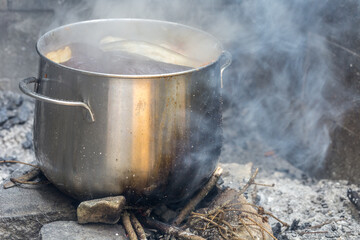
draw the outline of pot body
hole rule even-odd
[[[34,127],[34,139],[35,153],[42,170],[48,179],[60,189],[70,195],[81,200],[124,194],[131,197],[170,202],[178,202],[190,196],[204,184],[216,167],[222,146],[221,107],[221,68],[219,59],[203,68],[178,74],[150,76],[126,76],[99,74],[74,70],[52,62],[44,57],[41,48],[47,46],[45,39],[39,39],[38,50],[41,56],[40,69],[35,92],[52,98],[86,102],[96,117],[94,122],[89,121],[86,110],[79,107],[62,106],[36,100]]]

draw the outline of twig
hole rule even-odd
[[[205,240],[205,239],[192,233],[185,231],[177,227],[172,226],[161,222],[154,219],[152,219],[148,217],[144,218],[142,218],[141,221],[150,227],[153,228],[157,229],[161,232],[166,234],[173,235],[176,237],[187,240]]]
[[[257,224],[257,226],[268,234],[275,240],[277,240],[277,238],[265,228],[259,224],[254,220],[247,216],[244,216],[245,218],[256,224]]]
[[[269,216],[273,218],[282,224],[283,226],[287,227],[291,226],[289,224],[281,220],[272,214],[271,212],[265,211],[263,207],[255,205],[256,204],[248,203],[234,203],[236,204],[232,204],[227,207],[231,206],[235,206],[241,204],[245,205],[249,205],[257,208],[258,209],[258,213],[262,215],[264,215],[264,214]]]
[[[328,224],[335,222],[341,221],[343,219],[340,219],[336,220],[328,220],[320,224],[312,226],[305,228],[306,229],[317,229],[322,227]]]
[[[215,212],[217,213],[215,214],[211,217],[211,220],[214,220],[220,213],[224,213],[224,210],[223,212],[220,208],[219,211]],[[205,230],[209,227],[210,223],[209,221],[206,226],[205,226],[203,230]]]
[[[42,181],[38,182],[34,181],[25,181],[19,180],[16,178],[10,178],[10,181],[14,183],[22,184],[37,185],[43,184],[47,184],[50,182],[48,181]]]
[[[140,240],[147,240],[147,238],[144,230],[141,224],[133,213],[131,213],[130,216],[130,220],[132,224],[133,228],[134,227],[138,237],[139,237]]]
[[[15,179],[19,182],[20,181],[28,181],[33,179],[39,175],[40,173],[40,169],[36,168],[30,171],[22,176],[21,176]],[[16,184],[12,181],[5,183],[3,186],[4,189],[7,189],[16,186]]]
[[[227,233],[226,230],[224,234],[220,228],[218,228],[218,231],[222,237],[226,240],[230,239],[227,237]]]
[[[222,223],[226,225],[229,229],[233,230],[234,228],[234,226],[233,226],[228,222],[225,220],[221,220]]]
[[[325,231],[321,231],[309,232],[303,231],[305,232],[300,232],[299,235],[302,236],[306,234],[325,234],[329,232]]]
[[[124,211],[123,215],[122,213],[122,222],[125,229],[127,233],[130,240],[138,240],[137,236],[134,230],[130,220],[130,215],[127,211]]]
[[[225,212],[238,211],[241,213],[239,214],[244,213],[251,214],[259,218],[263,219],[264,216],[259,214],[259,213],[249,211],[240,209],[224,209]]]
[[[254,240],[255,239],[253,235],[243,219],[242,220],[240,216],[239,219],[239,220],[242,224],[246,230],[249,234],[252,240]]]
[[[256,203],[256,199],[258,191],[257,190],[257,185],[255,185],[251,194],[252,201],[255,205]]]
[[[239,195],[240,195],[244,194],[247,189],[253,184],[257,174],[258,174],[259,169],[257,168],[254,173],[245,185],[240,191]]]
[[[258,183],[254,182],[253,184],[255,185],[267,187],[273,187],[276,185],[274,184],[268,184]]]
[[[231,229],[228,229],[223,226],[222,226],[208,218],[200,215],[196,215],[196,214],[192,217],[199,218],[200,218],[205,221],[209,222],[219,228],[225,231],[225,232],[229,232],[233,235],[238,238],[240,238],[240,236],[235,232]]]
[[[275,216],[271,213],[267,211],[264,211],[264,214],[269,216],[273,218],[282,224],[283,226],[287,227],[291,226],[289,224],[281,220]]]
[[[0,163],[16,163],[26,165],[31,166],[35,168],[39,168],[39,166],[23,162],[15,160],[0,160]]]
[[[179,214],[173,222],[174,225],[178,226],[195,208],[200,201],[204,199],[204,198],[210,191],[215,185],[222,173],[223,169],[220,167],[218,167],[213,174],[208,182],[204,187],[194,198],[189,201],[187,205],[183,208]]]

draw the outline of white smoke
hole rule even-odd
[[[342,18],[346,12],[336,16],[337,7],[342,4],[327,1],[279,0],[207,1],[178,0],[174,1],[161,0],[119,1],[98,1],[81,1],[76,7],[56,12],[55,21],[50,28],[63,24],[83,20],[101,18],[149,18],[177,22],[200,28],[209,32],[222,41],[227,49],[232,53],[234,60],[232,65],[224,74],[224,97],[228,105],[243,112],[241,116],[242,120],[239,128],[248,129],[239,139],[249,137],[261,137],[268,141],[279,153],[287,156],[296,166],[309,167],[320,166],[326,154],[331,141],[329,134],[332,125],[327,120],[334,119],[339,122],[341,114],[348,106],[341,104],[334,106],[324,94],[329,85],[334,89],[344,89],[337,79],[333,64],[328,38],[351,30],[352,25],[348,23],[348,18]],[[326,18],[334,15],[334,20]]]

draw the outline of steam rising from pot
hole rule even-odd
[[[336,12],[342,5],[333,1],[305,1],[299,0],[289,1],[285,0],[269,1],[264,0],[224,1],[167,1],[163,0],[119,1],[98,1],[79,2],[78,7],[65,12],[56,12],[57,20],[50,28],[71,22],[95,18],[150,18],[177,22],[200,28],[215,35],[232,54],[234,59],[229,71],[224,71],[224,86],[223,95],[228,106],[238,110],[238,115],[233,114],[233,118],[241,118],[240,124],[246,126],[247,131],[237,132],[244,138],[261,138],[267,140],[280,154],[288,156],[289,160],[298,166],[309,168],[320,166],[326,154],[331,141],[329,134],[333,125],[329,123],[334,121],[341,125],[341,114],[350,107],[347,102],[335,105],[327,95],[328,88],[343,90],[345,95],[349,92],[338,79],[333,67],[333,56],[329,48],[329,37],[338,36],[348,31],[352,26],[349,22],[348,11]],[[237,137],[237,146],[242,147],[241,139]],[[346,97],[352,99],[353,95]]]

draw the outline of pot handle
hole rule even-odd
[[[223,51],[220,59],[221,65],[221,88],[223,88],[223,71],[230,65],[232,61],[232,57],[231,53],[227,51]]]
[[[40,101],[51,103],[59,105],[71,106],[78,107],[82,107],[86,109],[89,114],[91,121],[91,122],[95,122],[95,119],[94,114],[91,109],[87,104],[83,102],[71,101],[64,100],[51,98],[37,93],[30,90],[27,86],[29,84],[38,82],[38,79],[34,77],[30,77],[20,81],[19,86],[20,90],[25,94],[36,99]]]

